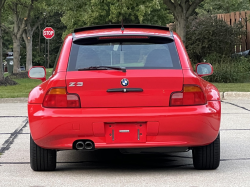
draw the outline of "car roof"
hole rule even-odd
[[[91,37],[103,36],[126,35],[138,35],[157,36],[164,36],[171,37],[172,33],[170,32],[168,27],[150,25],[128,24],[123,25],[123,29],[121,25],[111,24],[109,25],[102,25],[86,27],[75,29],[73,35],[72,33],[73,39],[74,40],[76,40],[80,38]]]

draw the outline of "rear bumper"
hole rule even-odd
[[[205,145],[209,144],[214,141],[218,134],[220,126],[221,110],[221,105],[220,101],[209,101],[206,105],[198,106],[176,107],[155,107],[121,108],[98,108],[64,109],[54,109],[44,108],[39,104],[28,104],[29,125],[33,139],[41,147],[49,149],[72,149],[73,142],[77,140],[84,139],[92,140],[95,144],[95,148],[99,149],[104,148],[136,148],[159,147],[189,147]],[[122,122],[142,122],[146,123],[146,141],[142,143],[119,143],[113,144],[106,141],[104,124],[109,123],[119,123]]]

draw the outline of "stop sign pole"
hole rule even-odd
[[[43,36],[46,37],[44,38],[48,40],[48,63],[47,67],[49,68],[49,44],[50,38],[51,40],[54,36],[55,34],[55,30],[54,32],[53,28],[49,27],[46,27],[43,31]],[[46,57],[46,52],[45,55]]]

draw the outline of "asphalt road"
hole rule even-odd
[[[227,186],[250,186],[250,100],[225,100],[222,104],[221,143],[221,162],[220,166],[217,170],[207,171],[198,171],[193,168],[192,163],[191,152],[170,154],[154,155],[123,155],[114,150],[90,152],[72,151],[64,151],[58,152],[58,157],[57,170],[53,172],[34,172],[30,169],[29,160],[29,130],[26,120],[27,114],[26,103],[12,103],[12,101],[0,101],[0,154],[0,186],[30,186],[34,187],[51,186],[150,186]]]

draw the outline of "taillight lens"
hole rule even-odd
[[[172,93],[170,100],[170,106],[184,106],[197,105],[201,105],[206,104],[206,99],[204,94],[202,90],[199,86],[193,85],[184,85],[183,90],[182,92],[178,92]]]
[[[43,107],[50,108],[80,108],[80,100],[77,94],[71,94],[67,93],[66,88],[51,88],[47,93],[43,102]]]

